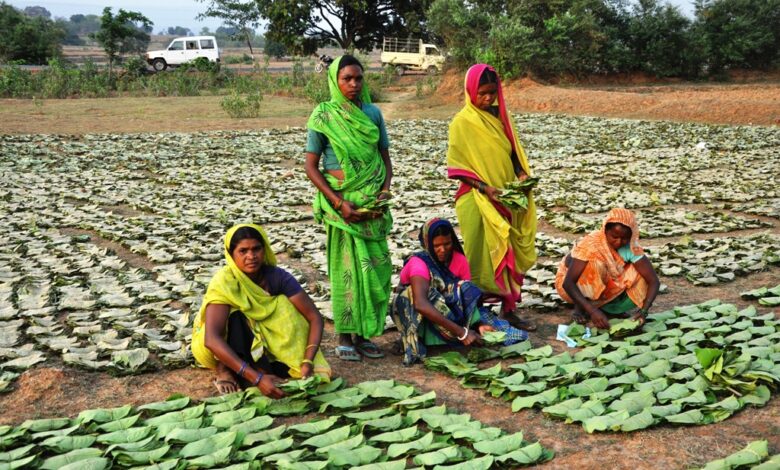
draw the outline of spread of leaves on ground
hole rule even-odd
[[[193,363],[187,346],[194,314],[210,277],[222,264],[222,236],[234,222],[249,221],[265,224],[283,266],[297,276],[326,317],[330,313],[324,230],[312,220],[310,205],[314,191],[303,170],[304,128],[285,129],[196,133],[49,135],[0,136],[0,271],[0,391],[8,390],[18,373],[46,361],[117,374],[137,373],[162,367],[178,367]],[[579,233],[597,226],[599,218],[612,206],[621,205],[639,210],[647,249],[663,276],[683,276],[694,284],[713,285],[768,269],[780,262],[780,239],[772,230],[777,225],[780,133],[777,129],[616,120],[582,117],[529,115],[518,117],[518,128],[539,181],[535,192],[541,220],[566,230],[565,234],[538,233],[539,263],[527,273],[523,306],[545,310],[563,305],[553,286],[556,265]],[[404,258],[418,249],[416,233],[422,223],[433,216],[445,217],[457,223],[452,202],[456,184],[446,178],[447,121],[393,121],[388,127],[395,175],[392,188],[395,224],[389,242],[397,273]],[[122,247],[135,261],[107,246],[110,241]],[[734,230],[749,230],[749,235],[733,235]],[[683,238],[654,241],[672,235]]]
[[[342,380],[321,384],[318,376],[282,385],[288,394],[285,399],[273,400],[261,395],[256,388],[243,392],[206,399],[198,403],[185,396],[174,396],[165,401],[134,407],[128,405],[116,408],[83,410],[77,417],[27,420],[19,426],[0,426],[0,467],[10,469],[35,467],[52,470],[126,468],[151,465],[156,469],[212,468],[251,469],[267,468],[296,469],[348,468],[401,470],[407,467],[407,460],[417,466],[445,469],[482,469],[514,467],[548,461],[554,454],[540,444],[524,441],[522,432],[508,434],[498,427],[487,427],[467,414],[450,413],[445,403],[437,406],[435,391],[420,395],[413,387],[386,380],[362,383],[344,389]],[[307,421],[292,424],[287,417],[307,414]]]
[[[722,421],[746,406],[764,406],[780,383],[780,323],[773,312],[759,314],[753,306],[740,310],[733,305],[714,301],[692,305],[650,315],[643,329],[633,320],[613,320],[609,331],[593,330],[590,337],[583,326],[574,324],[567,334],[584,348],[573,354],[567,351],[553,356],[550,344],[533,350],[527,341],[512,349],[526,360],[505,366],[500,362],[489,368],[479,369],[474,360],[512,357],[502,352],[471,351],[468,358],[455,351],[425,359],[425,366],[460,378],[463,387],[483,389],[494,397],[510,401],[512,411],[536,407],[549,416],[571,423],[580,423],[588,433],[599,431],[634,431],[662,423],[683,424],[709,424]]]

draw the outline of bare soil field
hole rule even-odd
[[[525,79],[508,83],[505,89],[510,110],[515,113],[548,113],[615,117],[635,119],[698,122],[720,124],[780,126],[780,83],[632,85],[605,87],[577,87],[547,86]],[[201,96],[197,97],[134,97],[54,100],[0,100],[0,133],[13,134],[41,133],[74,134],[112,132],[187,132],[215,130],[240,130],[270,127],[304,126],[313,105],[305,100],[279,96],[265,96],[261,117],[254,119],[231,119],[220,107],[221,96]],[[432,96],[417,98],[415,94],[415,82],[425,79],[425,75],[411,75],[403,77],[385,91],[386,100],[378,104],[387,119],[450,119],[462,105],[462,76],[450,73],[442,77],[440,86]]]
[[[388,355],[380,360],[365,360],[358,365],[341,363],[334,355],[336,338],[331,324],[327,324],[322,346],[336,374],[352,384],[366,380],[393,378],[412,384],[422,391],[436,390],[439,399],[458,412],[468,413],[488,426],[498,426],[507,431],[523,430],[528,441],[539,441],[556,452],[555,458],[541,467],[552,469],[624,469],[691,468],[741,449],[751,440],[768,439],[772,453],[780,452],[780,401],[775,396],[764,408],[747,408],[722,423],[704,426],[659,426],[639,432],[587,434],[581,427],[550,419],[536,409],[512,413],[507,403],[490,398],[483,391],[464,389],[458,381],[419,366],[406,368],[388,351],[397,334],[392,330],[376,341]],[[300,99],[265,96],[263,116],[257,119],[231,120],[219,107],[220,96],[177,98],[127,98],[55,100],[0,100],[0,134],[63,134],[173,132],[275,128],[304,126],[312,105]],[[603,116],[653,120],[690,121],[721,124],[780,126],[780,83],[725,85],[662,85],[656,86],[582,87],[546,86],[526,80],[508,84],[506,94],[513,113],[546,113]],[[16,424],[26,419],[75,415],[86,408],[111,407],[127,403],[136,405],[161,400],[177,392],[199,399],[215,394],[209,371],[192,367],[117,378],[105,373],[91,373],[58,364],[35,368],[21,375],[12,392],[0,396],[0,424]],[[462,76],[446,75],[435,95],[421,99],[415,98],[414,83],[420,77],[404,77],[398,85],[388,90],[388,102],[379,103],[387,120],[425,118],[447,120],[462,106]],[[716,287],[698,287],[678,278],[661,278],[671,292],[658,297],[654,311],[716,298],[742,306],[749,305],[738,294],[746,290],[780,283],[780,268],[772,269]],[[546,313],[527,312],[540,328],[530,339],[535,346],[551,343],[557,353],[566,348],[554,339],[556,325],[570,322],[568,309],[562,308]],[[93,233],[93,243],[111,248],[131,265],[155,266],[150,262]],[[541,223],[540,230],[574,240],[575,236]],[[281,256],[281,261],[316,276],[299,261]],[[769,232],[780,235],[777,223]],[[722,235],[745,235],[745,230]]]

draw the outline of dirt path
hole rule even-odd
[[[761,125],[780,125],[780,83],[775,82],[743,84],[680,84],[605,86],[546,86],[529,79],[507,82],[504,93],[511,111],[518,113],[553,113],[657,120],[688,121],[721,124]],[[437,93],[438,98],[452,104],[459,104],[462,96],[462,77],[458,74],[449,74],[444,77]]]

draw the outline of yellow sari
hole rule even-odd
[[[226,233],[224,241],[224,250],[226,266],[215,275],[210,282],[199,312],[194,321],[191,349],[197,362],[204,367],[214,369],[217,364],[217,359],[205,345],[205,311],[208,304],[220,304],[230,306],[230,313],[242,312],[248,320],[255,337],[252,347],[252,356],[256,360],[265,354],[269,356],[269,360],[282,362],[289,367],[289,375],[294,378],[301,378],[301,366],[308,340],[309,325],[306,319],[295,307],[285,295],[271,296],[237,267],[229,252],[230,241],[237,229],[244,227],[252,227],[262,235],[265,251],[264,265],[276,266],[276,259],[265,232],[260,226],[252,224],[240,224],[234,226]],[[314,361],[314,373],[328,379],[331,375],[331,370],[320,349],[316,355]]]
[[[536,261],[535,241],[537,220],[533,194],[528,195],[528,210],[513,210],[493,202],[484,194],[463,183],[456,196],[456,211],[464,241],[464,248],[472,273],[472,281],[485,292],[495,294],[502,298],[505,311],[511,311],[519,300],[524,274]],[[448,174],[449,178],[468,177],[500,189],[517,178],[511,156],[513,149],[523,170],[528,176],[532,175],[526,155],[517,138],[517,133],[506,110],[499,80],[498,87],[499,119],[486,111],[481,110],[472,103],[472,96],[476,96],[480,76],[486,68],[493,68],[484,64],[478,64],[469,69],[465,82],[465,105],[449,125]]]

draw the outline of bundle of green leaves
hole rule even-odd
[[[539,182],[539,177],[529,177],[521,181],[515,181],[508,183],[505,187],[501,189],[501,193],[498,197],[499,202],[510,209],[522,209],[524,210],[528,208],[528,194]]]

